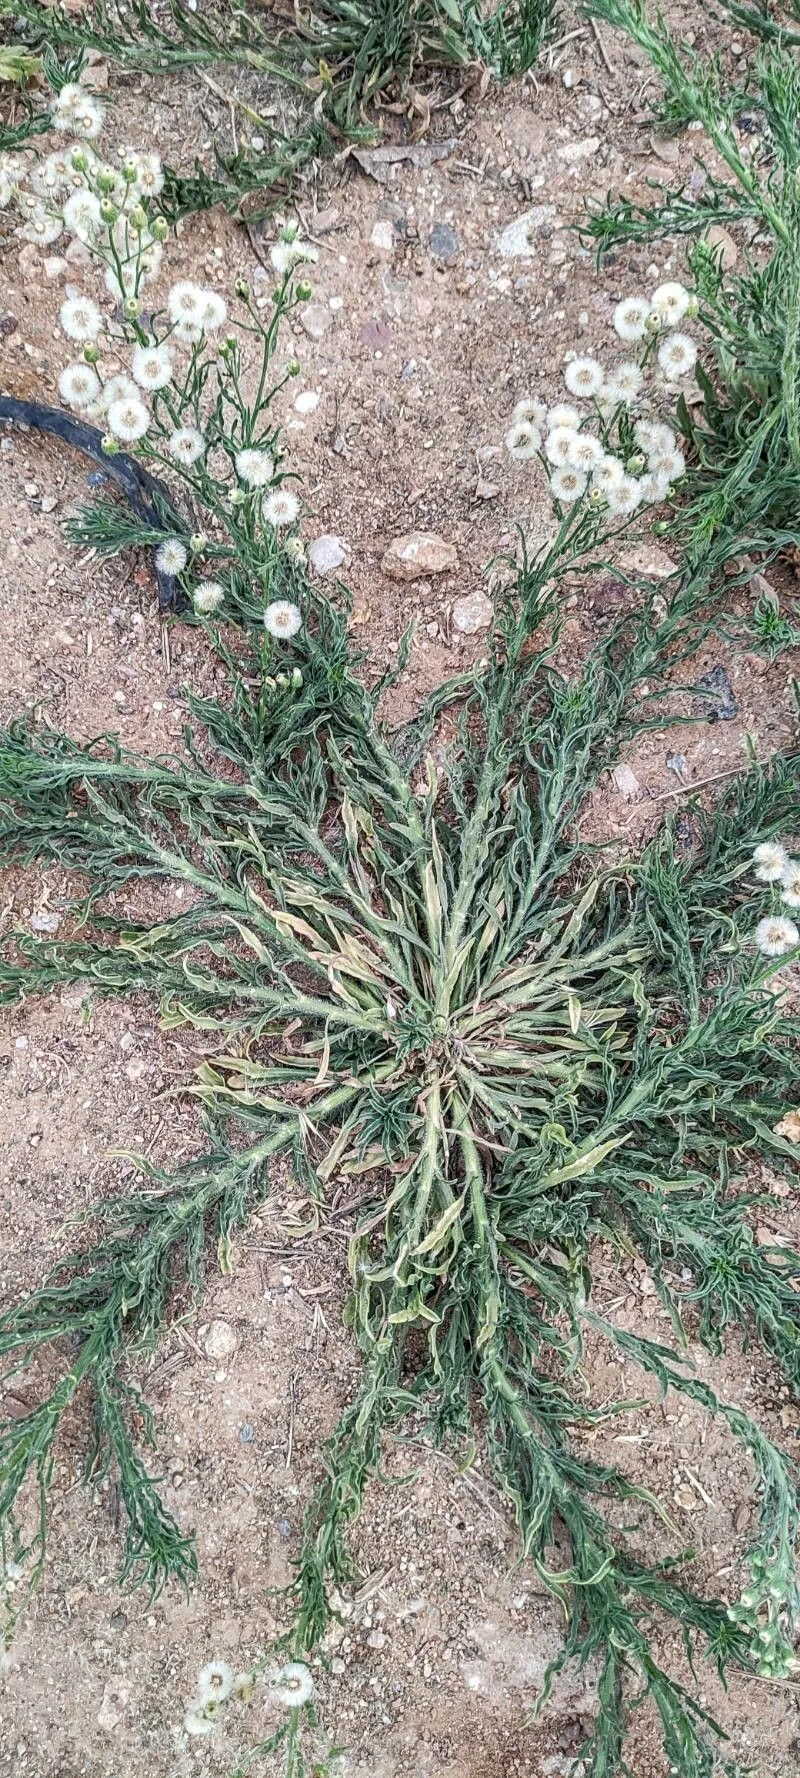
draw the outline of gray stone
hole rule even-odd
[[[382,569],[390,578],[401,581],[411,581],[446,572],[457,567],[458,559],[455,547],[437,535],[423,532],[415,532],[392,540],[383,558]]]
[[[460,242],[458,236],[451,226],[446,223],[436,222],[432,228],[428,243],[432,257],[446,264],[452,264],[456,259],[460,251]]]
[[[489,627],[493,621],[494,609],[491,601],[483,591],[477,591],[455,602],[452,613],[453,627],[460,632],[467,635],[474,634]]]
[[[44,261],[44,267],[45,277],[51,281],[56,281],[65,275],[68,269],[68,260],[60,256],[48,256]]]

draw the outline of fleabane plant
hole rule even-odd
[[[678,389],[693,370],[699,351],[695,340],[681,325],[698,312],[695,297],[679,281],[669,281],[658,286],[649,297],[633,292],[616,305],[612,323],[619,338],[632,349],[629,356],[604,365],[595,355],[571,355],[563,377],[570,400],[550,405],[534,396],[523,396],[515,407],[505,444],[509,454],[516,461],[540,460],[546,469],[552,498],[562,510],[586,497],[611,521],[629,519],[640,507],[654,507],[666,501],[686,470],[686,461],[673,425],[663,417],[666,410],[672,416]]]
[[[80,353],[62,367],[57,381],[61,401],[80,419],[100,428],[104,453],[131,455],[203,511],[206,530],[184,534],[141,532],[138,541],[157,545],[156,565],[162,572],[180,578],[198,619],[230,615],[260,623],[275,583],[277,558],[283,554],[285,570],[302,554],[293,532],[301,504],[283,460],[274,403],[287,381],[300,372],[294,358],[273,378],[273,360],[283,317],[311,294],[301,274],[317,257],[294,223],[285,222],[271,251],[277,281],[266,316],[256,306],[248,283],[240,279],[230,295],[185,278],[168,284],[161,261],[169,225],[155,210],[163,176],[157,155],[125,149],[116,165],[97,157],[89,141],[66,143],[18,178],[12,194],[25,219],[19,231],[26,240],[40,224],[48,241],[64,231],[82,243],[97,274],[97,294],[68,296],[60,308],[61,331]],[[128,515],[101,501],[71,523],[70,533],[110,553],[136,540]],[[273,614],[265,633],[290,640],[294,619]]]

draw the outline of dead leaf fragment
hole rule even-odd
[[[791,1109],[774,1128],[774,1133],[783,1137],[791,1143],[800,1143],[800,1111]]]

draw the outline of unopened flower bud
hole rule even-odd
[[[153,220],[151,227],[154,239],[160,242],[164,242],[167,238],[169,233],[169,226],[165,217],[159,216]]]
[[[235,293],[241,300],[246,301],[250,298],[251,288],[249,282],[244,278],[238,278],[235,284]]]
[[[138,299],[134,296],[128,296],[123,303],[123,313],[126,318],[132,319],[139,315],[140,305]]]
[[[141,233],[147,225],[147,216],[143,207],[138,203],[131,211],[129,217],[130,224],[137,233]]]
[[[310,300],[312,293],[312,287],[306,282],[301,282],[297,284],[295,293],[298,301],[303,302]]]
[[[300,668],[296,667],[292,670],[291,679],[292,688],[296,691],[301,689],[303,684],[303,675]]]
[[[296,240],[299,233],[299,225],[295,222],[285,222],[281,230],[281,240],[287,243],[291,243]]]
[[[117,439],[112,434],[105,434],[101,441],[101,447],[104,453],[111,456],[119,453],[121,447]]]
[[[86,172],[88,167],[88,162],[85,153],[80,149],[74,149],[70,157],[72,167],[78,172]]]
[[[699,312],[699,303],[696,295],[693,292],[690,296],[686,311],[686,317],[692,319],[696,318]]]
[[[100,214],[104,223],[111,226],[118,220],[119,212],[116,206],[110,200],[106,199],[101,203],[100,210]]]
[[[206,533],[195,533],[190,536],[189,542],[191,551],[195,554],[201,553],[207,546],[208,539]]]
[[[98,347],[94,344],[88,344],[84,346],[83,355],[85,362],[92,364],[96,364],[99,360],[101,355]]]
[[[297,359],[293,359],[287,362],[286,369],[286,375],[289,377],[295,377],[299,375],[301,370],[301,365]]]
[[[276,677],[276,685],[278,689],[283,690],[288,689],[289,681],[287,675],[283,673],[279,673]]]
[[[137,178],[137,168],[135,163],[129,160],[123,163],[122,170],[123,177],[127,183],[131,183]]]
[[[99,191],[107,194],[113,192],[116,186],[117,180],[117,175],[110,167],[102,170],[97,174],[96,181],[97,187]]]
[[[630,458],[628,465],[629,472],[633,474],[637,475],[645,468],[646,459],[641,453],[637,453]]]
[[[246,492],[242,489],[238,487],[231,492],[230,499],[230,505],[236,507],[243,505],[247,498]]]

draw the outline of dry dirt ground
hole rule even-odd
[[[622,42],[571,20],[534,80],[435,112],[432,139],[456,141],[448,158],[402,169],[385,187],[347,161],[328,167],[301,194],[297,213],[320,248],[311,319],[284,342],[304,367],[293,389],[319,392],[315,413],[302,419],[287,400],[288,441],[308,499],[304,536],[333,533],[344,541],[353,631],[372,671],[388,662],[411,618],[418,634],[391,716],[405,716],[424,692],[483,643],[453,629],[453,601],[484,586],[484,565],[521,524],[535,541],[551,524],[538,465],[510,464],[501,447],[510,412],[522,393],[560,396],[563,353],[573,347],[610,351],[612,305],[649,272],[679,273],[680,251],[625,252],[598,271],[568,226],[586,199],[690,171],[699,137],[653,146],[646,70]],[[357,1356],[341,1325],[347,1231],[335,1227],[302,1248],[285,1231],[289,1183],[241,1240],[233,1277],[210,1276],[204,1305],[167,1339],[144,1382],[157,1422],[165,1498],[183,1526],[196,1532],[202,1580],[186,1600],[171,1590],[155,1603],[116,1587],[119,1506],[113,1480],[93,1492],[79,1485],[87,1424],[71,1419],[56,1465],[52,1532],[43,1587],[20,1628],[0,1698],[0,1774],[23,1778],[190,1778],[230,1772],[237,1754],[267,1733],[262,1703],[240,1710],[219,1740],[187,1744],[180,1721],[200,1661],[215,1653],[243,1667],[264,1651],[283,1621],[275,1590],[289,1579],[304,1504],[319,1473],[317,1446],[334,1425],[357,1375]],[[347,1778],[557,1778],[566,1773],[593,1710],[593,1673],[565,1675],[540,1721],[527,1721],[562,1629],[557,1608],[516,1558],[515,1531],[479,1460],[461,1477],[452,1460],[421,1445],[388,1450],[387,1469],[404,1488],[370,1487],[354,1546],[364,1586],[318,1680],[323,1717],[344,1747]],[[86,493],[86,465],[52,444],[14,432],[0,442],[1,718],[36,704],[40,719],[82,738],[110,728],[152,754],[180,743],[184,684],[208,690],[216,674],[198,632],[174,624],[165,644],[147,563],[132,557],[108,565],[84,559],[62,537],[61,521]],[[145,999],[91,1010],[70,990],[19,1005],[0,1025],[0,1296],[9,1303],[36,1282],[59,1252],[62,1219],[133,1177],[125,1149],[173,1164],[199,1145],[194,1110],[167,1095],[198,1059],[199,1041],[161,1032]],[[678,1523],[668,1548],[695,1547],[694,1579],[736,1597],[755,1509],[751,1475],[722,1432],[671,1400],[596,1434],[595,1450],[662,1491]],[[660,820],[679,786],[666,758],[679,744],[692,782],[743,764],[746,732],[763,758],[792,738],[791,660],[772,666],[719,643],[700,666],[725,665],[738,706],[736,718],[649,739],[629,754],[640,789],[629,802],[609,783],[593,816],[594,828],[634,844]],[[39,252],[9,240],[3,252],[3,388],[50,399],[65,355],[56,314],[75,267],[47,278]],[[203,85],[111,75],[110,143],[155,142],[182,166],[228,123],[227,107]],[[795,1778],[800,1766],[800,1710],[795,1689],[739,1680],[725,1698],[711,1673],[700,1669],[701,1694],[730,1731],[732,1756],[764,1778]],[[237,273],[263,278],[245,232],[219,213],[186,222],[169,251],[170,274],[200,276],[229,292]],[[734,1348],[714,1377],[792,1450],[799,1417],[763,1357]],[[458,569],[404,588],[380,570],[387,543],[410,529],[434,530],[458,549]],[[660,1314],[647,1273],[599,1254],[599,1294],[632,1324],[659,1334]],[[28,927],[62,907],[68,887],[57,870],[5,877],[1,918]],[[575,596],[566,639],[577,658],[613,617],[615,587],[604,582]],[[640,1382],[598,1348],[586,1365],[596,1401],[640,1390]],[[635,1778],[665,1772],[646,1711],[631,1743]],[[503,257],[497,237],[526,215],[531,256]],[[215,1320],[232,1330],[235,1350],[222,1364],[206,1351]],[[688,1679],[677,1634],[665,1633],[664,1658]],[[776,1191],[774,1229],[791,1233],[791,1202]],[[688,19],[702,48],[703,22]]]

